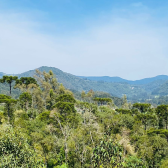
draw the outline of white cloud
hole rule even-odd
[[[1,61],[0,71],[7,73],[18,73],[39,67],[44,65],[57,67],[64,71],[77,75],[93,76],[100,76],[104,75],[115,76],[119,76],[128,79],[138,79],[146,77],[155,76],[161,74],[167,74],[168,50],[166,46],[167,42],[167,28],[149,26],[147,23],[151,16],[148,15],[147,19],[144,19],[141,14],[135,15],[129,18],[110,16],[108,21],[97,21],[89,24],[87,30],[82,30],[66,37],[59,35],[52,36],[40,33],[33,28],[40,28],[40,23],[32,21],[26,18],[20,20],[20,14],[7,14],[0,14],[0,63]]]

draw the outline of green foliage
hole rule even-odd
[[[56,102],[62,101],[60,102],[66,102],[75,103],[76,101],[71,95],[67,94],[62,94],[64,95],[60,95],[57,99],[56,97]]]
[[[133,104],[133,108],[137,108],[141,113],[143,113],[149,110],[151,106],[151,104],[138,103],[134,103],[136,104]]]
[[[117,109],[115,110],[119,113],[126,114],[132,114],[131,110],[123,109]]]
[[[102,166],[103,167],[108,168],[112,167],[111,168],[116,166],[117,167],[122,165],[122,154],[123,150],[121,146],[117,143],[113,141],[110,139],[106,140],[104,140],[100,141],[100,144],[96,146],[93,150],[93,160],[92,160],[94,167],[98,168]]]
[[[53,107],[58,109],[59,113],[59,119],[60,119],[63,124],[64,122],[64,124],[68,122],[72,122],[72,124],[75,117],[76,113],[75,107],[74,109],[74,105],[73,103],[65,102],[59,102],[57,103],[53,106]]]
[[[157,120],[156,115],[154,115],[148,112],[144,113],[137,114],[136,118],[135,116],[136,120],[139,120],[143,123],[145,131],[147,128],[147,126],[150,121],[153,122],[151,121],[156,121]]]
[[[67,164],[64,164],[60,166],[56,166],[55,168],[69,168],[65,165]]]
[[[159,135],[163,138],[166,138],[167,142],[168,140],[168,130],[164,129],[150,129],[149,131],[148,129],[148,133],[147,131],[148,135],[156,136],[154,135]]]
[[[26,112],[30,106],[31,107],[32,102],[32,98],[31,94],[30,94],[26,92],[22,93],[19,97],[19,101],[22,108],[22,110],[23,108]]]
[[[108,93],[104,92],[96,91],[94,93],[94,97],[105,98],[111,98],[116,106],[119,107],[121,107],[122,103],[123,105],[123,100],[121,98],[113,96]]]
[[[166,129],[168,129],[168,105],[161,105],[157,107],[156,110],[156,114],[158,115],[159,121],[159,128],[164,128],[164,122],[165,124]]]
[[[0,81],[2,83],[6,82],[10,84],[11,83],[15,80],[17,80],[18,77],[16,76],[3,76],[3,77]]]
[[[4,114],[5,115],[8,117],[8,122],[11,124],[13,124],[14,118],[14,105],[18,102],[14,99],[10,99],[12,98],[10,96],[2,95],[1,93],[0,98],[0,103],[5,103]]]
[[[108,98],[102,98],[96,97],[92,99],[97,102],[98,102],[98,104],[104,105],[108,103],[108,102],[112,102],[112,99]]]
[[[130,156],[127,158],[125,158],[125,160],[123,164],[123,168],[146,168],[146,167],[142,160],[134,156]]]
[[[52,71],[45,72],[41,72],[37,70],[36,75],[37,82],[33,79],[25,77],[19,79],[17,84],[21,92],[18,101],[11,96],[0,94],[0,167],[12,167],[16,168],[23,167],[41,167],[56,168],[60,167],[77,168],[89,168],[93,167],[102,168],[128,168],[132,167],[147,168],[152,168],[167,167],[168,145],[167,113],[168,109],[167,105],[159,106],[155,108],[148,103],[136,103],[132,105],[125,96],[121,99],[115,99],[107,93],[97,92],[93,91],[89,85],[82,93],[75,93],[77,96],[68,90],[61,84],[58,83]],[[125,85],[115,84],[116,90]],[[117,101],[119,108],[112,103]],[[102,84],[107,87],[109,85],[103,82]],[[84,87],[83,80],[80,87]],[[70,75],[66,73],[66,78]],[[7,86],[7,83],[2,84]],[[79,100],[75,99],[78,96]],[[93,87],[94,91],[97,89]],[[12,86],[16,83],[13,82]]]
[[[19,79],[17,79],[15,85],[19,85],[18,84],[22,85],[22,84],[26,85],[26,87],[30,84],[36,84],[37,86],[37,82],[34,78],[30,77],[22,77]]]
[[[53,105],[54,105],[56,101],[55,98],[55,94],[53,90],[54,89],[50,89],[49,96],[48,95],[46,102],[47,100],[47,104],[46,108],[49,110],[51,110]]]
[[[124,114],[120,116],[120,121],[119,119],[120,123],[120,127],[125,127],[131,130],[132,129],[135,122],[134,117],[130,116],[132,115],[126,114]]]
[[[164,160],[162,160],[160,168],[164,168],[168,167],[168,159]]]
[[[50,117],[50,111],[46,111],[41,113],[38,115],[38,118],[42,121],[47,121]]]
[[[0,100],[7,99],[11,99],[11,97],[3,94],[0,94]]]
[[[167,140],[159,136],[152,136],[146,137],[148,136],[143,136],[139,138],[138,143],[138,148],[139,146],[138,152],[139,156],[140,156],[146,161],[149,168],[157,167],[158,168],[163,158],[164,160],[168,153],[168,145]]]
[[[5,130],[1,130],[0,139],[0,167],[9,168],[16,168],[21,167],[19,168],[38,167],[43,167],[43,163],[42,165],[41,162],[40,158],[37,158],[37,157],[30,145],[28,143],[24,136],[19,131],[15,131],[15,130],[9,127],[7,128],[5,128]]]

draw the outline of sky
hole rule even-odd
[[[0,72],[11,74],[17,74],[43,66],[55,67],[72,74],[80,76],[118,76],[130,80],[134,80],[161,75],[168,75],[168,0],[89,0],[0,0]]]

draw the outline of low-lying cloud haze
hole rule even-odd
[[[58,68],[64,71],[75,75],[86,76],[118,76],[127,79],[134,80],[163,74],[168,75],[168,46],[168,28],[166,15],[161,16],[159,15],[161,10],[155,11],[149,7],[140,2],[129,4],[126,9],[123,7],[113,8],[109,11],[100,13],[95,17],[89,17],[84,19],[79,29],[73,29],[65,31],[56,31],[59,27],[59,23],[55,23],[41,22],[38,18],[46,15],[41,11],[36,11],[36,13],[17,12],[16,10],[4,10],[0,12],[0,72],[16,74],[43,66],[50,66]]]

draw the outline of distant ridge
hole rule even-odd
[[[157,75],[159,76],[149,78],[145,78],[140,80],[131,81],[133,80],[128,80],[118,77],[101,76],[100,77],[94,76],[77,76],[79,77],[86,80],[97,81],[111,82],[122,83],[126,83],[135,85],[139,85],[146,84],[159,80],[166,81],[168,80],[168,76],[166,75]]]
[[[127,80],[120,77],[101,76],[76,76],[69,73],[64,72],[61,70],[57,68],[53,67],[41,66],[43,67],[35,68],[37,69],[41,70],[39,71],[44,71],[49,72],[47,71],[52,70],[56,75],[60,77],[63,73],[67,75],[65,76],[71,76],[82,79],[87,80],[94,81],[105,82],[123,83],[127,83],[133,85],[141,85],[150,83],[156,81],[168,81],[168,76],[166,75],[159,75],[154,77],[141,79],[139,80],[134,80],[136,81],[131,80]],[[30,70],[20,74],[12,74],[20,77],[29,76],[33,76],[35,73],[35,69],[33,70]],[[1,77],[6,74],[2,72],[0,72],[0,77]]]

